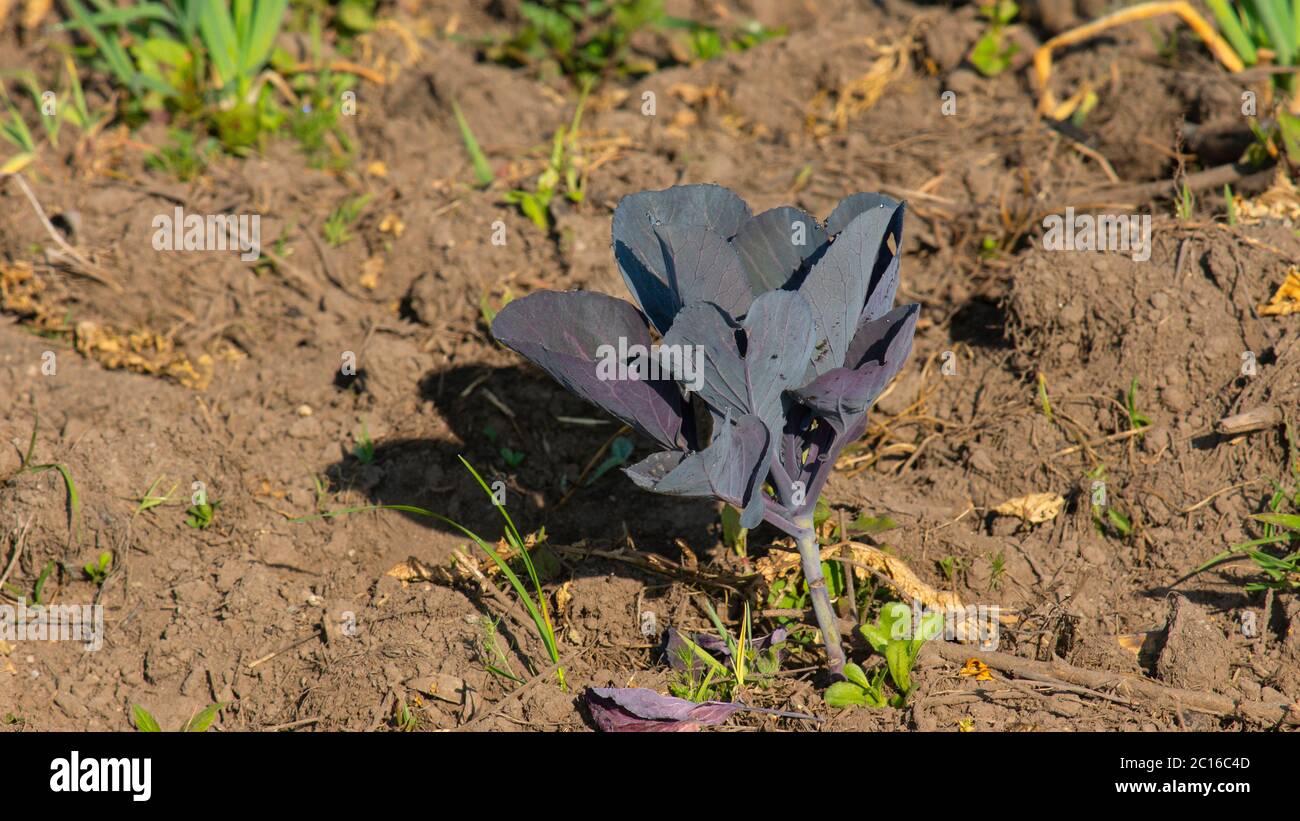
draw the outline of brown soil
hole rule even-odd
[[[617,471],[565,495],[618,426],[565,423],[599,415],[489,338],[479,302],[543,287],[625,293],[608,248],[611,209],[623,194],[685,182],[714,181],[740,192],[756,211],[788,202],[824,217],[842,195],[878,189],[909,200],[902,296],[924,304],[912,361],[879,404],[860,456],[832,479],[827,496],[838,509],[893,517],[901,526],[876,538],[931,585],[1010,612],[1001,649],[1253,700],[1300,699],[1300,611],[1293,593],[1247,593],[1253,564],[1233,561],[1169,586],[1229,545],[1251,539],[1272,479],[1293,482],[1282,428],[1230,439],[1213,432],[1218,418],[1270,404],[1293,414],[1300,398],[1300,318],[1258,315],[1300,252],[1290,224],[1225,225],[1216,192],[1202,192],[1193,221],[1176,219],[1164,193],[1125,206],[1155,216],[1151,258],[1041,250],[1041,217],[1051,207],[1104,201],[1103,155],[1123,184],[1173,180],[1189,123],[1231,119],[1238,87],[1191,42],[1169,57],[1158,26],[1118,33],[1057,57],[1057,93],[1091,81],[1100,101],[1083,124],[1088,152],[1041,122],[1023,69],[985,80],[959,61],[978,31],[967,8],[759,2],[723,5],[792,32],[744,53],[606,86],[591,99],[581,135],[596,166],[584,203],[560,205],[550,236],[501,201],[501,192],[538,174],[550,134],[572,115],[573,92],[476,59],[465,41],[437,36],[450,18],[407,2],[391,10],[418,37],[418,55],[388,30],[368,39],[391,72],[387,85],[362,84],[354,124],[359,155],[344,174],[316,170],[286,141],[249,160],[222,159],[188,186],[143,164],[166,129],[108,130],[74,153],[48,154],[24,174],[47,212],[80,218],[72,242],[123,284],[121,293],[49,262],[47,233],[13,180],[1,187],[0,480],[35,433],[35,462],[66,464],[81,499],[74,518],[58,471],[16,474],[0,485],[0,532],[25,535],[8,584],[28,592],[51,561],[46,600],[106,606],[106,646],[91,654],[67,642],[0,644],[0,714],[9,729],[130,729],[131,704],[146,705],[168,729],[217,700],[222,729],[391,729],[398,705],[409,705],[422,729],[450,728],[489,715],[475,729],[583,729],[592,726],[575,696],[584,686],[666,686],[670,672],[640,625],[647,610],[664,626],[707,630],[701,595],[739,607],[740,596],[704,579],[743,577],[782,537],[766,529],[751,534],[748,561],[723,548],[715,507],[640,493]],[[924,655],[907,710],[831,710],[822,703],[818,652],[795,654],[773,686],[747,695],[753,703],[822,716],[822,725],[738,715],[732,726],[878,730],[1239,728],[1239,719],[1186,714],[1002,679],[978,683],[948,662]],[[484,637],[503,605],[445,569],[465,538],[434,521],[390,511],[301,520],[318,512],[374,504],[421,505],[495,539],[500,521],[456,456],[508,486],[508,509],[524,533],[546,527],[543,552],[570,691],[546,681],[525,690],[488,672]],[[262,213],[262,240],[289,264],[255,270],[231,253],[155,252],[151,219],[180,205],[189,213]],[[546,668],[537,639],[507,615],[497,625],[507,664],[519,675]],[[458,100],[495,166],[497,187],[478,192],[450,108]],[[992,512],[1003,501],[1038,491],[1066,497],[1060,516],[1033,527]],[[342,247],[313,243],[332,208],[361,192],[374,196]],[[1134,525],[1126,538],[1093,526],[1088,497],[1101,466],[1107,495]],[[0,39],[0,66],[51,68],[38,42]],[[184,523],[192,482],[222,502],[208,530]],[[472,3],[456,2],[459,33],[470,38],[505,26]],[[137,500],[158,476],[180,486],[172,503],[135,515]],[[1123,401],[1133,379],[1151,428],[1133,436]],[[106,549],[115,551],[115,571],[97,588],[79,570]],[[364,424],[375,444],[373,462],[352,455]],[[499,455],[502,445],[527,454],[513,469]],[[338,375],[348,351],[360,364],[354,379]],[[937,562],[951,556],[965,568],[946,579]],[[1049,420],[1037,397],[1040,373],[1054,412]],[[941,112],[943,91],[956,91],[957,115]],[[641,114],[643,91],[656,93],[656,116]],[[1243,352],[1252,352],[1258,373],[1242,377]],[[500,220],[507,242],[489,241]]]

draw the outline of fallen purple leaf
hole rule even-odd
[[[720,724],[743,706],[735,703],[707,702],[697,704],[684,699],[663,695],[647,688],[587,688],[586,699],[593,718],[602,730],[612,732],[670,732],[697,731],[702,724]]]
[[[817,720],[814,716],[747,706],[734,702],[710,702],[695,703],[687,700],[661,694],[646,688],[587,688],[585,698],[593,718],[601,730],[608,732],[696,732],[701,726],[721,724],[737,711],[747,711],[808,720]]]

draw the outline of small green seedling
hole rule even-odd
[[[322,227],[322,233],[328,244],[333,247],[341,246],[353,238],[350,227],[360,216],[365,207],[373,197],[369,193],[346,199],[330,213]]]
[[[10,99],[2,84],[0,84],[0,97],[3,101],[6,111],[5,116],[0,117],[0,137],[15,146],[22,152],[21,156],[29,157],[35,154],[37,150],[36,142],[22,115],[14,105]]]
[[[20,469],[16,475],[45,472],[49,470],[55,470],[61,475],[67,492],[69,515],[69,546],[77,540],[80,505],[79,494],[69,468],[61,463],[33,464],[39,426],[39,418],[34,422],[32,433],[26,453],[22,456]]]
[[[151,484],[145,492],[137,501],[137,507],[133,514],[133,518],[156,507],[169,503],[180,483],[175,483],[166,493],[160,496],[156,495],[156,490],[166,478],[160,475]]]
[[[963,576],[967,569],[967,564],[965,559],[954,555],[950,555],[937,560],[936,563],[945,580],[954,585]]]
[[[686,667],[668,687],[673,694],[692,701],[730,700],[748,686],[767,686],[780,667],[781,642],[758,650],[753,640],[753,632],[749,604],[745,604],[738,633],[734,636],[728,631],[711,603],[706,600],[704,606],[717,634],[725,646],[731,665],[725,664],[680,630],[678,635],[685,647],[680,656]],[[696,674],[701,670],[705,671],[702,679]]]
[[[912,608],[900,602],[889,602],[882,607],[876,623],[860,625],[859,630],[875,651],[885,657],[886,665],[877,669],[870,679],[858,664],[845,664],[845,676],[849,680],[835,683],[826,691],[825,700],[832,707],[863,705],[875,707],[891,706],[902,708],[913,688],[910,675],[921,648],[927,640],[940,636],[945,618],[941,612],[928,611],[914,624]],[[886,672],[896,691],[894,696],[886,700],[882,691]]]
[[[564,669],[560,662],[559,646],[547,596],[528,548],[545,539],[544,529],[526,539],[520,533],[503,504],[492,504],[505,521],[505,540],[524,567],[533,589],[532,593],[511,567],[496,550],[472,531],[447,517],[417,506],[401,504],[372,505],[325,512],[317,516],[302,517],[293,521],[304,521],[317,518],[331,518],[374,510],[392,510],[437,520],[455,528],[472,540],[492,561],[509,582],[532,621],[553,664],[557,683],[567,691],[567,682]],[[457,457],[490,499],[495,498],[492,489],[482,477],[463,457]]]
[[[479,649],[486,671],[496,676],[508,679],[517,684],[525,685],[526,681],[515,673],[510,664],[509,659],[501,644],[498,628],[501,618],[480,617],[484,635],[480,643]]]
[[[419,722],[418,718],[407,703],[405,699],[399,697],[394,706],[393,725],[399,732],[415,732],[419,727]]]
[[[353,455],[364,465],[369,465],[374,461],[375,455],[374,443],[369,435],[367,422],[363,418],[360,432],[356,439],[356,443],[353,450]]]
[[[187,515],[185,523],[190,527],[197,530],[204,530],[213,524],[216,510],[221,506],[220,500],[191,505],[186,511]]]
[[[980,13],[988,22],[986,30],[976,43],[969,56],[970,63],[986,77],[993,77],[1006,70],[1019,49],[1016,44],[1005,39],[1005,28],[1016,16],[1019,10],[1017,4],[1009,0],[990,0],[981,4]]]
[[[218,149],[217,141],[212,138],[200,138],[188,131],[172,128],[169,132],[170,144],[162,146],[155,152],[147,156],[145,162],[147,167],[170,175],[183,182],[191,181],[202,174],[208,167],[211,157]]]
[[[1049,422],[1054,422],[1054,415],[1048,394],[1045,376],[1040,371],[1037,375],[1037,392],[1041,410]]]
[[[1140,429],[1151,425],[1153,421],[1148,415],[1138,410],[1137,401],[1138,379],[1134,376],[1125,397],[1125,407],[1129,418],[1131,429]]]
[[[1179,200],[1177,204],[1177,215],[1180,220],[1185,221],[1190,221],[1194,215],[1195,203],[1194,197],[1185,180],[1182,186]]]
[[[1004,551],[998,551],[989,558],[990,564],[990,570],[989,591],[1000,589],[1003,583],[1006,572],[1006,559]]]
[[[112,568],[113,560],[113,555],[111,551],[105,551],[100,554],[96,560],[86,564],[83,569],[88,580],[97,586],[102,586]]]
[[[35,604],[42,605],[46,603],[45,590],[45,586],[58,565],[55,561],[49,560],[46,564],[38,576],[34,586],[32,599]]]
[[[521,465],[527,455],[523,452],[513,450],[507,447],[500,447],[500,454],[508,467],[515,468]]]
[[[586,481],[586,485],[590,486],[611,470],[625,464],[633,451],[633,442],[631,438],[624,436],[619,436],[614,439],[609,448],[609,454],[593,471]]]
[[[227,705],[219,702],[210,705],[194,715],[180,728],[180,732],[206,732],[214,722],[220,711]],[[162,732],[160,725],[150,712],[139,705],[132,705],[132,712],[133,721],[138,732]]]
[[[1268,512],[1255,514],[1252,518],[1264,524],[1262,536],[1233,546],[1210,559],[1194,570],[1190,576],[1223,562],[1244,556],[1250,559],[1264,576],[1263,580],[1247,582],[1245,589],[1251,592],[1270,590],[1278,592],[1300,592],[1300,487],[1289,492],[1274,480],[1274,491],[1266,505]],[[1265,552],[1264,547],[1271,548],[1273,552]],[[1288,508],[1294,512],[1283,512]]]
[[[549,231],[551,224],[550,204],[557,193],[563,192],[570,201],[577,203],[585,199],[586,179],[585,172],[580,174],[574,159],[578,152],[578,136],[584,109],[591,86],[589,81],[582,88],[571,124],[567,128],[560,126],[553,135],[550,158],[545,168],[536,180],[534,190],[517,189],[507,192],[503,198],[506,203],[516,205],[540,230]]]

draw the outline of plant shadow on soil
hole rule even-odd
[[[593,481],[589,480],[559,504],[597,452],[619,429],[618,422],[523,366],[495,367],[474,364],[430,372],[419,381],[422,398],[433,403],[451,431],[451,438],[393,437],[373,444],[373,457],[364,463],[355,453],[343,457],[324,469],[333,487],[359,490],[375,505],[409,504],[447,517],[493,544],[503,532],[504,521],[488,496],[459,461],[462,455],[490,485],[500,480],[506,485],[506,510],[523,535],[545,526],[550,541],[567,545],[585,538],[598,542],[624,544],[624,533],[630,534],[637,549],[655,552],[677,561],[682,555],[674,541],[681,539],[698,554],[717,544],[718,506],[707,500],[664,497],[639,490],[615,467]],[[656,445],[634,433],[624,433],[635,444],[626,466],[652,454]],[[400,513],[427,527],[460,536],[460,531],[441,520],[412,513]],[[484,389],[507,401],[515,414],[513,420],[476,393]],[[556,415],[601,420],[600,426],[567,425],[554,419]],[[509,467],[501,452],[505,447],[524,454],[523,463]]]

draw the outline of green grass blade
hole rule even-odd
[[[730,671],[724,666],[713,656],[693,642],[682,632],[678,631],[679,638],[685,643],[692,652],[704,662],[711,672],[715,672],[725,676],[729,675]]]
[[[1282,65],[1292,65],[1294,60],[1295,45],[1292,41],[1293,30],[1283,15],[1284,11],[1279,3],[1275,3],[1271,0],[1252,0],[1251,4],[1257,17],[1260,21],[1277,55],[1277,62]]]
[[[1257,60],[1257,54],[1253,43],[1241,26],[1236,15],[1225,0],[1205,0],[1209,7],[1222,33],[1234,50],[1246,65],[1254,65]]]
[[[291,521],[299,522],[322,518],[332,518],[355,513],[383,510],[393,510],[431,518],[453,527],[472,540],[489,556],[506,577],[518,595],[533,621],[552,660],[558,662],[558,647],[552,630],[523,583],[498,554],[475,533],[449,518],[420,507],[401,504],[384,504],[348,508],[295,519]]]
[[[1254,518],[1279,527],[1294,531],[1300,531],[1300,515],[1292,514],[1268,513],[1264,514],[1256,514]]]
[[[54,28],[58,30],[74,30],[88,26],[123,26],[142,20],[153,20],[171,24],[175,24],[175,17],[166,6],[156,3],[142,3],[123,8],[111,8],[61,23]]]
[[[80,127],[84,129],[90,125],[90,116],[76,67],[71,57],[66,57],[66,69],[69,75],[73,96],[75,109],[81,120]]]
[[[238,42],[229,9],[224,3],[206,2],[200,4],[198,15],[198,28],[208,55],[216,69],[220,88],[226,90],[239,74],[239,63],[237,55]]]
[[[276,37],[280,30],[288,5],[287,0],[262,0],[256,5],[246,39],[243,41],[241,70],[247,77],[260,70],[270,55]]]
[[[78,0],[63,0],[75,22],[85,28],[85,32],[100,53],[108,63],[111,70],[121,85],[135,93],[139,92],[139,75],[125,49],[117,39],[110,39],[96,26],[89,22],[89,14]]]
[[[458,104],[454,100],[452,106],[461,136],[472,163],[478,187],[485,188],[493,182],[494,176],[490,165],[461,110]]]

